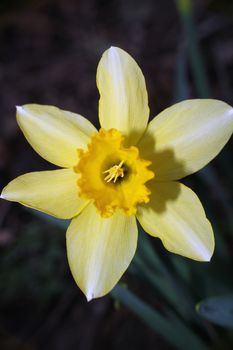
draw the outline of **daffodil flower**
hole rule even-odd
[[[136,218],[147,233],[160,239],[167,250],[199,261],[209,261],[214,251],[214,238],[211,225],[196,194],[191,189],[176,181],[199,170],[217,155],[231,136],[233,127],[233,109],[225,103],[217,100],[205,99],[188,100],[176,104],[164,110],[148,124],[149,112],[147,90],[142,72],[131,56],[119,48],[112,47],[103,54],[97,69],[97,85],[100,93],[99,108],[99,118],[101,127],[99,131],[85,118],[77,114],[61,110],[55,107],[31,104],[17,107],[17,121],[26,138],[31,145],[43,158],[61,168],[57,170],[27,173],[13,180],[3,189],[1,197],[44,212],[59,218],[72,220],[67,232],[67,251],[69,264],[75,281],[89,300],[105,295],[113,288],[127,268],[135,254],[138,233]]]

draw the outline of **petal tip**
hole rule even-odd
[[[111,46],[107,51],[110,59],[111,58],[112,60],[116,60],[123,52],[124,54],[124,50],[120,49],[121,48],[114,46]]]
[[[16,105],[16,111],[18,112],[22,112],[24,110],[23,106]]]
[[[229,117],[233,119],[233,108],[230,108],[227,114],[229,115]]]
[[[93,298],[94,300],[94,293],[92,292],[88,292],[86,295],[87,302],[90,302]]]
[[[109,56],[114,57],[116,55],[117,55],[119,48],[115,47],[116,46],[111,46],[108,51]]]
[[[200,256],[200,261],[205,262],[210,262],[213,255],[213,251],[214,250],[210,251],[205,250],[205,252],[204,250]]]
[[[16,118],[18,122],[19,122],[19,121],[21,117],[27,117],[26,111],[24,107],[22,106],[16,106]]]
[[[119,50],[119,48],[115,46],[110,46],[109,51],[113,52]]]
[[[6,190],[5,192],[6,187],[5,186],[2,190],[2,192],[0,194],[0,198],[3,199],[7,199],[7,196],[5,194]]]
[[[204,255],[206,256],[202,256],[200,260],[203,262],[210,262],[212,255]]]

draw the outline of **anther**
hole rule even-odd
[[[107,183],[111,182],[113,180],[114,184],[117,181],[118,177],[124,178],[124,168],[122,168],[122,166],[124,163],[124,161],[122,161],[117,165],[115,165],[110,168],[107,170],[103,172],[103,174],[108,173],[108,174],[104,179]]]

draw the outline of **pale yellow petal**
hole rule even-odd
[[[77,183],[78,176],[72,169],[61,169],[59,170],[45,171],[28,173],[18,177],[9,183],[2,191],[1,198],[11,201],[20,203],[24,205],[38,210],[62,219],[66,219],[74,217],[76,215],[87,205],[88,201],[79,198]]]
[[[144,76],[134,59],[126,52],[116,47],[112,47],[106,51],[105,51],[99,63],[97,71],[97,85],[100,93],[99,108],[99,117],[101,126],[106,129],[115,128],[122,132],[123,135],[127,137],[126,140],[128,144],[135,144],[143,133],[147,125],[149,114],[148,99]]]
[[[25,136],[28,141],[35,150],[38,153],[45,159],[52,163],[62,167],[71,167],[77,164],[77,148],[85,148],[91,135],[96,131],[95,127],[85,118],[77,114],[62,110],[52,106],[29,104],[17,108],[17,121]]]
[[[187,187],[177,182],[163,182],[157,183],[153,182],[150,187],[152,192],[151,196],[151,200],[147,205],[139,206],[137,217],[144,230],[153,236],[160,238],[168,251],[199,261],[209,261],[213,253],[214,247],[214,238],[212,228],[210,223],[206,217],[201,203],[195,193]]]
[[[207,99],[200,100],[189,100],[178,103],[163,111],[151,121],[146,132],[139,143],[140,153],[143,158],[151,160],[153,164],[151,167],[155,174],[155,178],[162,181],[179,179],[199,170],[214,158],[224,146],[231,136],[233,129],[233,111],[232,107],[222,101]]]
[[[80,215],[73,219],[67,231],[67,251],[69,264],[74,278],[77,284],[89,300],[100,297],[106,294],[113,288],[127,268],[135,253],[137,242],[137,228],[135,216],[128,217],[120,213],[116,213],[110,218],[102,218],[97,212],[93,204],[89,204]]]

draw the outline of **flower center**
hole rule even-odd
[[[138,204],[143,203],[148,203],[150,192],[145,183],[154,177],[154,173],[147,168],[152,162],[140,158],[138,148],[133,146],[126,148],[123,146],[124,139],[120,132],[115,129],[106,130],[101,128],[99,132],[94,134],[91,139],[86,150],[78,149],[79,162],[73,169],[81,175],[78,181],[79,195],[84,198],[92,200],[97,208],[98,211],[102,217],[110,217],[117,210],[121,210],[127,215],[132,215],[136,213]]]
[[[120,165],[115,165],[110,168],[107,170],[103,172],[103,174],[108,173],[108,175],[103,179],[107,182],[111,182],[113,180],[114,184],[117,181],[118,177],[124,178],[124,168],[121,168],[124,162],[123,160],[118,164]]]

